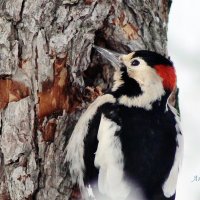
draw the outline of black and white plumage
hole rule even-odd
[[[156,53],[148,51],[137,51],[127,55],[119,55],[97,46],[96,49],[110,61],[116,70],[114,77],[115,82],[112,89],[109,93],[99,97],[92,103],[81,117],[76,125],[68,144],[66,159],[69,163],[69,167],[73,183],[79,185],[84,199],[111,200],[175,200],[176,185],[183,152],[183,138],[180,129],[178,117],[174,108],[167,103],[168,99],[176,84],[176,77],[174,68],[172,62],[164,57]]]

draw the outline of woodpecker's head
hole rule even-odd
[[[165,97],[166,100],[176,86],[176,75],[175,70],[171,61],[163,56],[155,52],[144,50],[136,51],[126,55],[113,52],[109,51],[106,49],[98,47],[95,47],[97,50],[99,52],[110,61],[116,70],[114,77],[115,82],[112,91],[116,93],[123,101],[127,101],[126,104],[136,104],[139,102],[136,106],[150,108],[153,102],[158,101]],[[133,100],[138,102],[133,103]]]

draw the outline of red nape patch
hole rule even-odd
[[[176,84],[176,74],[175,70],[173,66],[157,65],[156,64],[155,68],[157,72],[163,80],[163,83],[164,89],[168,89],[172,91],[175,88]]]

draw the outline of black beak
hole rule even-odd
[[[104,48],[103,48],[93,45],[94,48],[103,56],[111,62],[112,66],[116,69],[120,69],[122,66],[122,62],[120,60],[120,56],[124,55],[123,54],[119,54],[119,53],[108,50]]]

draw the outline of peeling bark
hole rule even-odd
[[[63,200],[70,199],[79,199],[77,188],[72,186],[69,178],[68,167],[64,160],[65,156],[64,150],[74,126],[79,117],[88,104],[111,87],[113,70],[106,61],[93,51],[92,47],[93,43],[121,52],[129,52],[134,50],[145,49],[153,50],[166,55],[167,30],[168,14],[170,5],[168,0],[139,1],[141,0],[60,0],[1,0],[0,5],[0,134],[0,200],[15,200],[34,199],[41,200],[48,199],[52,200],[57,199]]]

